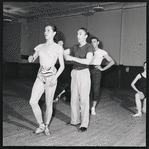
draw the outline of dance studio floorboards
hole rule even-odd
[[[101,88],[101,100],[96,109],[97,114],[94,116],[90,115],[90,123],[87,131],[82,133],[77,131],[77,127],[64,125],[70,121],[70,113],[71,111],[69,102],[62,101],[60,99],[58,103],[54,104],[54,112],[49,129],[50,127],[51,134],[50,136],[46,136],[42,133],[38,135],[33,134],[33,131],[37,128],[37,124],[31,108],[29,104],[29,100],[33,83],[34,80],[21,79],[19,80],[11,80],[7,79],[3,81],[3,146],[135,146],[135,147],[139,146],[143,147],[146,146],[146,115],[144,114],[140,117],[135,118],[131,116],[137,111],[133,108],[135,107],[134,96],[135,92],[131,89]],[[43,108],[44,111],[44,105]]]

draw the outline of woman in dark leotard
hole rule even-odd
[[[137,92],[135,95],[135,100],[138,112],[132,116],[134,117],[139,116],[139,118],[142,114],[143,113],[141,112],[146,113],[146,62],[144,62],[143,65],[144,70],[141,74],[139,73],[132,82],[131,85],[133,89]],[[137,87],[136,88],[135,84],[139,79],[139,86]],[[142,108],[141,101],[143,99],[144,99],[143,103],[143,107]]]

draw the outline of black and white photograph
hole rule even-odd
[[[31,1],[21,2],[3,1],[2,58],[2,146],[26,146],[73,147],[147,147],[146,114],[146,102],[147,98],[146,89],[146,78],[147,62],[146,45],[147,23],[147,2],[128,2],[72,2],[59,2],[55,1],[51,2],[37,2]]]

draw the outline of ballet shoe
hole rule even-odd
[[[44,132],[45,128],[45,126],[46,125],[42,124],[36,129],[37,130],[33,133],[38,134]]]
[[[93,106],[91,109],[91,113],[92,115],[96,115],[95,108]]]
[[[50,132],[48,128],[46,127],[44,131],[45,135],[49,136],[50,134]]]
[[[131,116],[135,117],[141,117],[143,115],[141,113],[137,113]]]

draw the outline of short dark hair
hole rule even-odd
[[[82,28],[77,29],[79,30],[83,30],[85,33],[85,34],[89,36],[89,33],[86,28],[80,27]]]
[[[91,37],[91,41],[93,39],[95,39],[99,42],[100,42],[98,38],[94,36],[95,37]]]
[[[57,28],[55,24],[50,23],[46,23],[45,26],[45,27],[50,26],[51,26],[51,27],[53,31],[53,32],[57,32]]]
[[[96,39],[97,41],[98,43],[99,41],[98,48],[100,48],[102,49],[103,48],[103,44],[102,41],[99,40],[96,36],[92,36],[90,39],[90,44],[92,39]]]
[[[63,33],[61,31],[57,30],[57,35],[56,33],[55,40],[57,44],[59,41],[63,41],[64,44],[65,42],[65,37]]]

